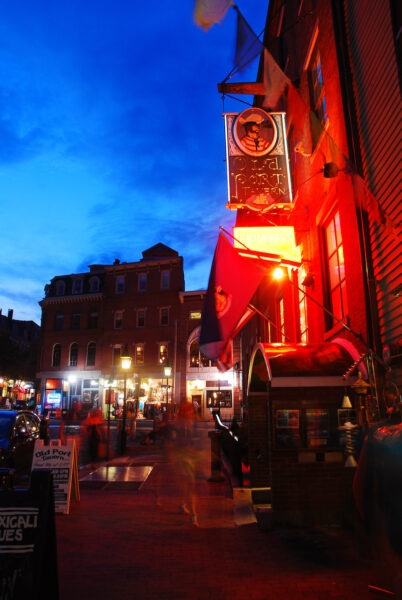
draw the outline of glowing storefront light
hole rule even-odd
[[[277,260],[283,262],[289,261],[293,266],[300,265],[301,261],[301,257],[300,248],[296,245],[294,228],[289,226],[284,226],[280,227],[234,227],[233,231],[234,241],[234,247],[242,251],[241,254],[248,249],[257,252],[267,253],[273,255],[277,255],[277,258],[270,258],[267,260]]]

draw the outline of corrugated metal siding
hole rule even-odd
[[[377,284],[377,299],[382,340],[384,344],[389,344],[402,337],[402,299],[391,292],[402,284],[402,240],[400,232],[402,217],[401,188],[401,155],[402,107],[389,3],[376,0],[367,0],[363,3],[352,0],[344,0],[350,60],[353,74],[353,86],[358,117],[358,125],[363,165],[364,177],[369,188],[392,221],[396,229],[391,233],[385,230],[383,225],[376,221],[374,213],[369,213],[370,231],[375,277]]]

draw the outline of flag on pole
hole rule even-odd
[[[263,103],[263,107],[271,110],[275,109],[280,99],[286,88],[290,84],[290,80],[281,69],[269,51],[265,48],[264,53],[264,80],[265,98]]]
[[[220,370],[227,370],[232,364],[230,342],[254,313],[248,308],[248,304],[265,274],[265,268],[255,261],[240,256],[225,236],[220,232],[211,269],[208,287],[201,319],[201,329],[199,343],[201,351],[210,359],[216,361]]]
[[[240,11],[236,5],[233,5],[237,13],[237,29],[236,42],[235,57],[234,61],[237,72],[241,71],[260,55],[264,47],[259,39],[240,12]]]
[[[193,17],[195,22],[206,31],[215,24],[223,20],[228,10],[233,3],[232,0],[196,0],[195,3]]]

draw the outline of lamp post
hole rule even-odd
[[[166,397],[167,411],[168,415],[170,415],[169,404],[169,377],[170,377],[172,373],[172,369],[169,363],[170,362],[166,362],[164,366],[164,374],[166,378],[167,382],[166,387]]]
[[[123,371],[124,375],[124,387],[123,404],[122,425],[120,433],[119,448],[121,455],[125,453],[126,447],[126,402],[127,380],[127,373],[131,366],[132,358],[128,354],[128,350],[126,345],[123,352],[120,358],[121,363],[121,367]]]

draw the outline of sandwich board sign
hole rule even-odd
[[[57,600],[59,596],[56,534],[52,477],[51,471],[32,471],[29,490],[21,490],[10,487],[0,489],[0,600],[16,600],[50,598]]]
[[[80,501],[79,490],[77,456],[75,440],[69,439],[66,445],[61,445],[61,440],[51,440],[50,445],[45,446],[42,440],[36,440],[33,456],[32,470],[51,470],[53,477],[53,482],[55,509],[56,513],[63,513],[68,514],[71,501]]]

